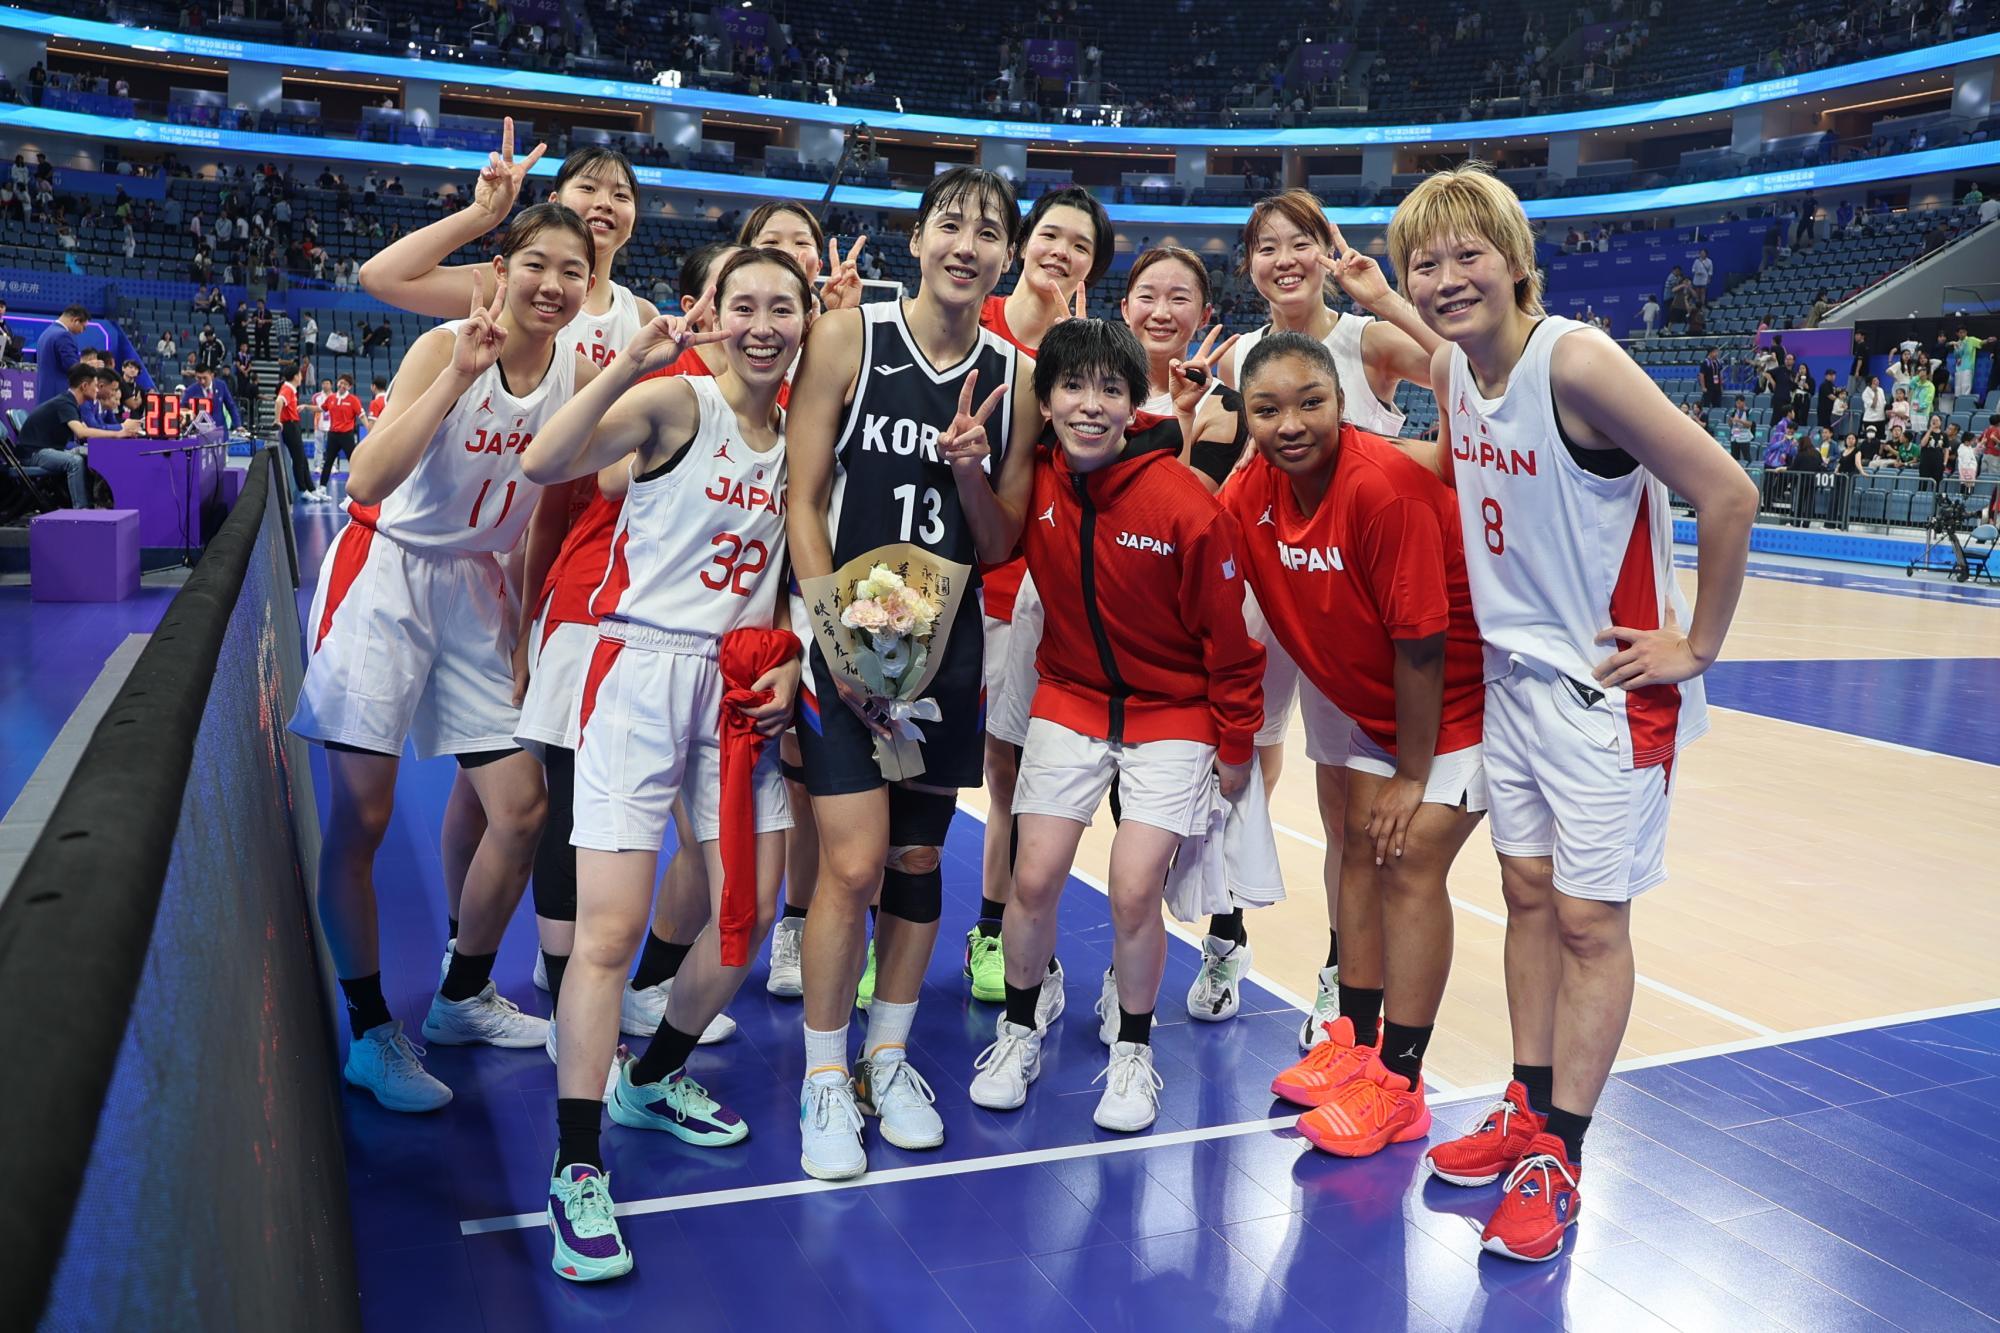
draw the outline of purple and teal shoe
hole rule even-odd
[[[560,1277],[577,1282],[601,1281],[630,1273],[634,1259],[624,1243],[616,1221],[607,1174],[590,1165],[574,1164],[561,1170],[551,1179],[548,1206],[549,1227],[554,1237],[553,1269]]]

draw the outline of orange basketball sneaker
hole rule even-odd
[[[1500,1100],[1487,1109],[1477,1129],[1459,1138],[1433,1145],[1424,1159],[1432,1175],[1448,1183],[1464,1186],[1486,1185],[1513,1168],[1525,1154],[1529,1144],[1545,1127],[1545,1117],[1532,1111],[1524,1085],[1517,1081],[1510,1082]]]
[[[1328,1038],[1317,1044],[1302,1058],[1275,1078],[1270,1089],[1275,1096],[1302,1107],[1315,1108],[1327,1103],[1339,1087],[1358,1075],[1379,1048],[1379,1028],[1374,1046],[1358,1044],[1352,1019],[1342,1016],[1324,1024]]]
[[[1315,1146],[1331,1154],[1351,1158],[1372,1155],[1388,1145],[1422,1138],[1433,1122],[1420,1079],[1414,1088],[1409,1080],[1388,1070],[1371,1050],[1359,1073],[1335,1090],[1325,1104],[1300,1116],[1296,1128]]]
[[[1554,1259],[1562,1250],[1566,1229],[1576,1221],[1580,1208],[1580,1168],[1569,1163],[1562,1139],[1545,1132],[1535,1135],[1527,1152],[1508,1174],[1502,1199],[1482,1235],[1482,1249],[1519,1260],[1538,1262]]]

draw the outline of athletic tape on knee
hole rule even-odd
[[[915,924],[930,924],[940,919],[942,904],[942,873],[940,868],[912,872],[889,867],[884,871],[880,900],[880,911]]]
[[[892,785],[889,794],[889,842],[893,846],[942,848],[956,809],[956,797],[946,793],[915,791]]]

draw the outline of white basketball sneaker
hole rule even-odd
[[[664,1019],[674,979],[670,978],[654,986],[638,990],[628,985],[621,992],[621,1031],[629,1035],[655,1036]],[[705,1028],[699,1038],[699,1045],[711,1045],[725,1040],[736,1032],[737,1024],[725,1014],[718,1014]]]
[[[505,1048],[531,1048],[548,1043],[548,1020],[524,1013],[511,1001],[499,995],[493,983],[489,980],[482,991],[471,999],[455,1002],[436,994],[422,1030],[428,1040],[446,1045],[487,1044]]]
[[[767,993],[793,999],[802,996],[802,938],[805,921],[803,917],[780,918],[773,928],[771,939],[770,965],[766,985]]]
[[[882,1137],[892,1145],[909,1150],[922,1150],[940,1147],[944,1140],[944,1125],[934,1107],[935,1093],[909,1062],[899,1047],[862,1060],[855,1076],[855,1100],[861,1112],[879,1117]]]
[[[1339,1016],[1338,987],[1338,966],[1320,969],[1315,997],[1312,1009],[1302,1022],[1299,1039],[1301,1051],[1309,1051],[1327,1039],[1327,1027]]]
[[[1204,938],[1201,967],[1187,994],[1187,1010],[1192,1019],[1207,1022],[1220,1022],[1236,1017],[1240,1007],[1241,980],[1251,965],[1251,950],[1247,942],[1240,944],[1210,935]]]
[[[423,1068],[419,1058],[424,1052],[405,1036],[402,1023],[394,1020],[371,1029],[352,1040],[343,1071],[344,1081],[370,1092],[385,1109],[401,1112],[425,1112],[440,1108],[452,1099],[452,1091]]]
[[[1046,1033],[1065,1010],[1066,1002],[1063,970],[1059,960],[1052,960],[1050,969],[1044,976],[1037,1001],[1036,1022],[1039,1031]]]
[[[1117,1132],[1134,1132],[1148,1128],[1157,1118],[1159,1094],[1164,1082],[1154,1069],[1152,1047],[1147,1044],[1120,1041],[1113,1045],[1107,1067],[1097,1078],[1107,1084],[1092,1118],[1099,1127]]]
[[[829,1074],[808,1078],[803,1082],[800,1107],[801,1165],[807,1175],[821,1180],[844,1180],[859,1176],[867,1170],[866,1155],[861,1142],[862,1118],[857,1106],[852,1085],[844,1073],[837,1078]]]
[[[996,1039],[975,1061],[975,1075],[970,1084],[970,1098],[974,1104],[991,1110],[1014,1110],[1025,1104],[1029,1086],[1039,1074],[1042,1035],[1039,1030],[1012,1024],[1002,1014],[996,1025]]]
[[[1120,1009],[1114,973],[1112,969],[1106,969],[1099,996],[1094,1010],[1099,1021],[1099,1036],[1102,1043],[1108,1047],[1116,1044],[1120,1025]]]

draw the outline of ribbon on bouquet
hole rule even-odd
[[[916,721],[938,722],[942,720],[941,710],[935,699],[924,698],[915,700],[893,699],[886,706],[886,719],[900,739],[920,742],[923,738],[922,730],[915,725]]]

